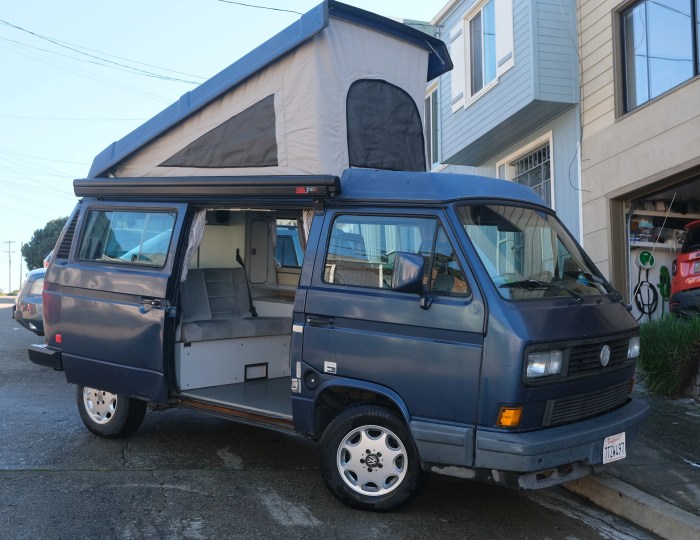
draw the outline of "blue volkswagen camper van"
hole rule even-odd
[[[639,327],[619,297],[554,214],[532,190],[511,182],[464,175],[358,170],[348,170],[340,177],[221,179],[96,179],[75,181],[76,194],[82,197],[63,232],[45,278],[44,311],[46,344],[29,349],[32,361],[64,371],[68,381],[76,385],[78,410],[87,428],[103,437],[126,436],[138,429],[148,406],[189,408],[261,426],[290,431],[320,441],[322,474],[331,492],[350,506],[387,511],[404,503],[417,491],[426,470],[528,489],[544,487],[576,479],[624,456],[644,417],[648,406],[631,397],[639,345]],[[304,248],[302,268],[281,266],[274,256],[276,230],[296,222]]]
[[[473,176],[427,173],[421,112],[426,82],[452,69],[444,42],[406,25],[330,0],[326,0],[286,29],[98,155],[86,179],[73,182],[78,203],[59,240],[45,277],[43,296],[45,344],[29,348],[32,361],[61,370],[76,387],[76,401],[83,423],[96,435],[109,438],[133,434],[148,408],[182,407],[319,440],[322,475],[331,493],[350,506],[375,510],[396,509],[418,491],[426,472],[435,472],[530,490],[573,480],[624,457],[648,407],[631,397],[639,345],[639,328],[622,301],[553,212],[532,190],[516,183]],[[291,238],[299,241],[287,257],[281,244]]]

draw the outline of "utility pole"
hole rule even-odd
[[[8,294],[11,294],[12,290],[11,283],[11,255],[12,251],[11,248],[11,244],[15,243],[17,241],[4,241],[3,243],[9,244],[8,245],[7,251],[8,256],[9,270],[8,280],[9,280]]]
[[[20,242],[20,247],[19,268],[19,282],[18,289],[21,289],[22,285],[23,270],[22,253],[23,242]]]

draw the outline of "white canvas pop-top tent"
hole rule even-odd
[[[327,0],[265,43],[189,93],[119,141],[112,144],[95,158],[89,177],[167,177],[289,175],[338,175],[348,167],[425,171],[425,155],[421,115],[427,81],[453,68],[444,42],[401,23],[331,0]]]

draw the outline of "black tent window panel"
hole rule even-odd
[[[383,80],[357,80],[350,86],[347,98],[347,139],[350,166],[392,170],[426,171],[423,131],[421,120],[417,105],[406,91]]]
[[[217,168],[265,167],[278,165],[276,137],[276,124],[274,104],[274,95],[270,95],[208,132],[162,163],[161,166],[182,167]]]

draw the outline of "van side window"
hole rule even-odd
[[[436,219],[398,216],[370,216],[340,215],[333,221],[325,263],[324,281],[330,283],[378,288],[390,288],[395,254],[401,252],[420,254],[422,245],[432,246],[436,228]]]
[[[432,267],[430,288],[430,292],[434,294],[451,295],[470,295],[470,290],[463,271],[458,261],[452,245],[447,236],[445,229],[440,225],[438,229],[432,260]],[[426,267],[430,265],[431,245],[421,247],[421,253],[426,260]]]
[[[289,268],[300,269],[303,258],[303,252],[299,235],[299,225],[296,219],[276,219],[276,238],[274,250],[275,264],[281,268]]]
[[[159,267],[164,267],[166,260],[176,216],[175,212],[159,212],[92,210],[88,215],[78,252],[78,259]]]

